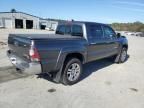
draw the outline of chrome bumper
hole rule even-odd
[[[12,64],[19,70],[23,73],[30,74],[30,75],[39,74],[42,72],[41,65],[39,62],[31,62],[29,63],[23,60],[15,55],[11,53],[9,52],[11,51],[7,51],[7,55],[9,58]]]

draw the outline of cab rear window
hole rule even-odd
[[[83,33],[82,26],[78,25],[73,25],[72,28],[72,36],[83,36]]]
[[[56,34],[59,34],[64,35],[65,33],[65,25],[59,25],[57,28]]]
[[[75,36],[79,36],[82,37],[83,35],[83,30],[81,25],[78,25],[75,24],[71,25],[60,25],[57,27],[56,34],[67,35]]]

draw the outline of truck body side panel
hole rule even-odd
[[[40,57],[41,61],[42,67],[43,72],[50,72],[59,70],[62,65],[67,54],[74,53],[79,53],[85,56],[85,60],[87,56],[86,51],[87,53],[86,45],[87,47],[86,42],[87,41],[83,38],[80,39],[75,39],[71,40],[65,39],[67,40],[57,40],[59,39],[51,40],[52,39],[46,40],[35,40],[35,44],[37,48],[41,58]]]

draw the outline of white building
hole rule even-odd
[[[54,21],[47,19],[40,19],[40,25],[41,29],[54,30],[56,30],[57,24],[58,26],[58,21]]]
[[[55,30],[56,27],[58,23],[57,21],[52,21],[45,19],[35,16],[25,13],[21,12],[0,12],[0,28],[14,28],[18,29],[16,28],[21,29],[41,29],[50,28],[54,30]]]

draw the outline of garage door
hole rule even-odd
[[[12,28],[12,20],[10,19],[5,19],[5,28]]]
[[[15,19],[15,28],[19,28],[19,29],[23,28],[23,20],[21,19]]]
[[[56,23],[52,23],[51,25],[51,29],[55,30],[56,28]]]

